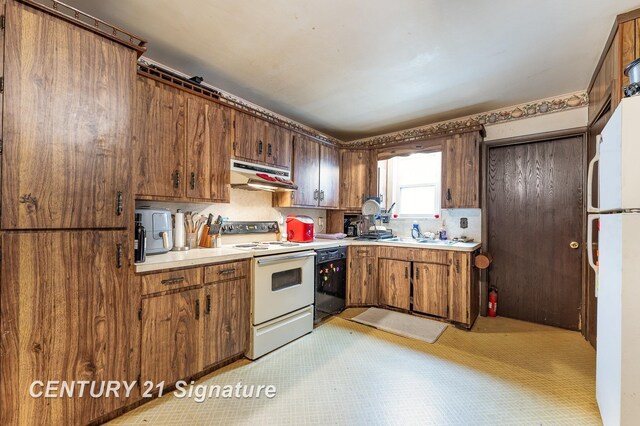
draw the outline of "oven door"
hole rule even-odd
[[[314,290],[315,252],[311,251],[301,252],[255,258],[253,262],[252,320],[253,324],[257,325],[313,304],[314,300]]]

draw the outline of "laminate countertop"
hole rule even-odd
[[[429,242],[419,243],[409,239],[397,239],[381,241],[369,241],[350,239],[337,240],[318,239],[308,243],[301,243],[297,246],[272,249],[265,251],[252,251],[237,249],[231,245],[218,248],[199,248],[186,251],[173,251],[163,254],[147,255],[145,263],[135,264],[135,272],[140,273],[210,264],[224,262],[228,262],[262,256],[325,248],[345,246],[377,246],[451,251],[472,252],[479,248],[481,244],[476,242],[466,243],[451,243]]]

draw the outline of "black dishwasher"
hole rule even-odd
[[[317,250],[316,263],[315,306],[315,312],[314,319],[317,322],[330,315],[338,313],[345,309],[346,289],[346,247],[321,249]]]

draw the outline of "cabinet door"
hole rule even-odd
[[[212,103],[210,105],[210,122],[211,126],[210,135],[211,150],[210,165],[210,199],[214,201],[223,202],[230,202],[230,175],[231,143],[231,109],[225,106]]]
[[[292,193],[293,201],[293,205],[298,206],[303,206],[314,207],[318,205],[319,191],[319,144],[316,142],[303,136],[296,136],[294,143],[293,166],[293,180],[298,186],[298,190]]]
[[[292,135],[290,131],[272,123],[265,123],[265,131],[266,155],[265,159],[268,164],[275,166],[289,169],[291,167],[292,155]]]
[[[378,264],[379,290],[380,304],[408,310],[410,310],[411,262],[405,262],[396,260],[384,259],[380,259]]]
[[[131,122],[136,56],[134,51],[77,26],[19,2],[12,1],[6,3],[6,16],[4,70],[4,111],[2,168],[2,205],[1,228],[6,229],[120,228],[128,226],[133,215],[133,198],[130,191],[131,181]]]
[[[449,292],[450,296],[449,305],[449,320],[470,326],[475,320],[478,314],[479,306],[479,291],[477,279],[478,271],[474,270],[471,261],[472,255],[468,253],[459,253],[455,252],[451,254],[452,260],[450,270],[450,275]]]
[[[340,163],[339,153],[337,149],[323,144],[320,147],[320,183],[319,206],[330,208],[339,208],[339,189],[340,185],[339,181],[340,171],[339,165]]]
[[[479,136],[473,135],[461,136],[457,135],[445,141],[442,159],[443,163],[442,208],[475,208],[480,207],[479,195],[480,185],[480,161]]]
[[[210,181],[211,172],[210,165],[212,144],[211,139],[215,130],[213,127],[213,111],[215,108],[211,103],[197,96],[186,94],[186,161],[186,194],[187,198],[209,199],[211,186]]]
[[[363,202],[368,193],[368,182],[369,174],[368,151],[362,150],[347,150],[342,152],[341,156],[340,175],[340,208],[348,210],[360,210]]]
[[[136,87],[136,107],[134,123],[134,155],[135,161],[134,170],[136,194],[146,196],[173,197],[184,197],[186,188],[184,167],[186,142],[185,121],[185,97],[184,92],[149,78],[138,76]]]
[[[247,279],[223,282],[207,285],[204,288],[205,297],[204,302],[203,356],[203,367],[211,365],[245,352],[247,343],[249,320]]]
[[[378,305],[378,300],[377,271],[376,264],[377,258],[373,257],[357,257],[351,255],[352,251],[350,247],[350,257],[347,275],[347,304],[351,306],[368,305]]]
[[[414,263],[413,307],[414,311],[441,317],[447,317],[448,311],[448,265],[425,263]]]
[[[234,132],[233,141],[234,157],[239,159],[264,162],[266,149],[264,141],[265,136],[264,131],[264,125],[262,121],[251,115],[236,111],[234,113]]]
[[[130,273],[132,252],[129,233],[121,231],[84,231],[56,232],[1,234],[2,260],[0,267],[0,348],[1,394],[0,424],[84,424],[137,400],[139,393],[136,389],[129,398],[97,398],[33,398],[29,396],[29,386],[34,380],[47,381],[136,381],[139,373],[140,322],[137,317],[141,289],[132,282]]]
[[[164,381],[166,386],[201,371],[200,353],[201,337],[201,304],[202,289],[198,288],[156,297],[146,298],[142,302],[141,382],[150,381],[157,384]]]

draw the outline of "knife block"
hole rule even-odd
[[[212,248],[213,246],[213,240],[211,235],[209,235],[209,231],[210,227],[209,226],[205,224],[203,228],[202,233],[199,244],[199,247],[206,248]]]

